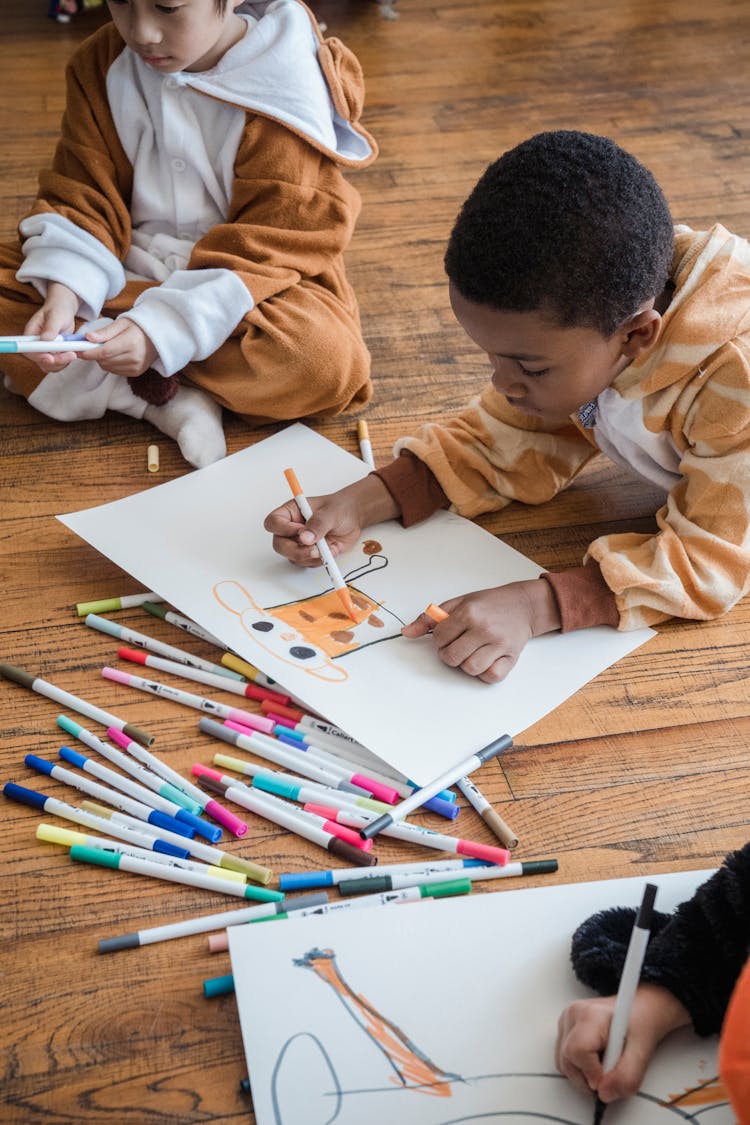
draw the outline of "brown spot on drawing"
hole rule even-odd
[[[380,543],[373,539],[363,541],[362,548],[364,554],[370,556],[382,552],[382,547]]]
[[[368,623],[371,627],[376,628],[380,628],[384,627],[384,621],[378,617],[373,614],[372,613],[368,619]]]
[[[330,636],[336,643],[345,645],[354,642],[355,636],[353,632],[346,630],[335,630],[330,633]]]

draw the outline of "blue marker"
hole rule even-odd
[[[318,758],[325,764],[337,762],[336,755],[323,750],[315,744],[309,744],[286,731],[278,734],[278,741],[282,742],[299,750],[312,752],[313,756]],[[459,805],[436,795],[425,801],[423,807],[440,815],[447,819],[454,819],[459,815]],[[370,796],[370,790],[365,790],[356,785],[353,790],[364,796]],[[394,789],[397,783],[393,782]]]
[[[148,768],[120,750],[101,740],[67,716],[59,715],[56,721],[61,728],[129,774],[152,792],[151,805],[191,826],[201,835],[207,835],[200,830],[204,823],[196,814],[201,811],[201,806],[189,796],[153,773]],[[184,810],[186,815],[180,815],[178,810]]]
[[[67,785],[91,796],[142,821],[191,839],[195,836],[194,830],[168,815],[153,809],[138,800],[92,781],[58,765],[32,754],[25,756],[25,764],[29,767],[54,778]],[[81,756],[69,751],[69,755],[74,759]],[[66,748],[62,748],[60,754],[64,757],[63,752]]]
[[[191,853],[186,849],[128,826],[116,824],[109,820],[39,792],[8,782],[3,787],[3,794],[10,799],[96,830],[141,847],[181,858],[189,858]]]
[[[61,747],[58,752],[61,758],[116,788],[121,790],[150,808],[154,808],[155,795],[151,790],[125,778],[95,761],[67,747]],[[162,798],[160,816],[165,816],[171,823],[152,821],[179,833],[193,837],[198,834],[214,843],[221,839],[221,830],[218,826],[210,824],[179,806]]]
[[[279,884],[281,890],[288,891],[335,886],[342,882],[356,878],[381,878],[387,875],[416,874],[424,876],[439,872],[445,872],[448,879],[451,871],[459,871],[463,869],[489,866],[485,861],[477,859],[452,859],[385,865],[380,865],[376,868],[344,868],[296,873],[281,873]]]

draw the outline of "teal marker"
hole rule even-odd
[[[63,730],[99,753],[167,802],[172,807],[168,808],[162,807],[162,811],[175,815],[174,806],[179,807],[196,816],[203,810],[203,806],[181,790],[162,779],[144,765],[139,763],[129,755],[102,741],[67,716],[59,715],[56,721]]]
[[[234,993],[235,989],[233,974],[230,973],[217,977],[204,980],[203,985],[204,995],[208,998]]]
[[[118,852],[108,852],[82,845],[73,845],[70,850],[70,855],[73,860],[211,890],[258,902],[272,902],[282,900],[285,896],[280,892],[265,887],[247,885],[227,880],[221,877],[185,869]]]

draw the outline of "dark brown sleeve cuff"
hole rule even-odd
[[[408,527],[426,518],[438,510],[449,506],[449,500],[431,470],[417,457],[405,450],[393,462],[374,472],[382,481],[400,508],[402,526]]]
[[[597,563],[591,560],[587,565],[555,573],[546,572],[539,576],[549,583],[557,600],[561,621],[561,629],[563,633],[597,625],[609,625],[615,627],[619,626],[619,615],[614,594],[606,584]]]

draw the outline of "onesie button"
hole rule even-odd
[[[184,171],[186,166],[185,161],[180,158],[174,158],[171,162],[172,166],[175,171],[180,172]]]
[[[173,77],[168,77],[165,82],[165,86],[169,89],[178,89],[180,85],[179,81]]]

